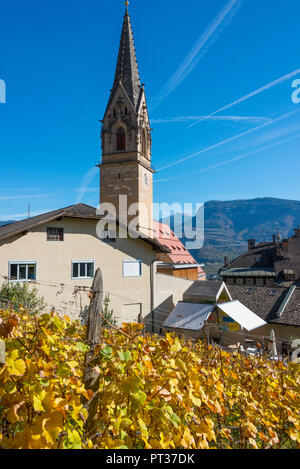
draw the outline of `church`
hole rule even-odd
[[[134,221],[138,237],[131,237],[127,229],[127,236],[121,238],[118,231],[114,237],[108,231],[104,237],[99,237],[98,227],[103,218],[95,208],[84,204],[77,204],[0,227],[0,282],[28,282],[38,289],[39,295],[44,297],[48,308],[75,319],[85,316],[89,303],[89,293],[95,272],[99,267],[102,271],[104,294],[109,300],[109,307],[118,323],[142,321],[153,331],[158,325],[156,319],[159,312],[162,321],[167,316],[187,289],[199,278],[205,280],[205,273],[171,230],[163,224],[153,221],[153,169],[151,163],[151,130],[144,87],[140,79],[130,18],[127,3],[125,13],[114,80],[102,123],[101,135],[102,149],[102,160],[100,166],[100,203],[114,207],[117,217],[118,230]]]

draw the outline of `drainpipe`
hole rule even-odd
[[[156,259],[151,262],[150,269],[150,307],[151,313],[152,329],[152,333],[156,332],[155,331],[155,290],[156,284],[155,280],[156,268],[157,259]]]

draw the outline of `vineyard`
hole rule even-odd
[[[244,448],[263,449],[300,448],[300,387],[299,364],[290,363],[286,365],[263,358],[248,358],[239,353],[227,353],[219,348],[183,340],[170,333],[163,337],[146,335],[139,324],[125,325],[121,330],[103,329],[101,345],[97,346],[90,366],[99,374],[99,385],[96,393],[86,389],[83,383],[85,356],[88,350],[85,328],[78,323],[59,317],[55,313],[32,316],[22,309],[18,312],[0,311],[0,337],[6,346],[6,362],[0,365],[0,449],[9,449],[175,449]],[[92,429],[85,427],[89,415],[85,404],[92,399],[98,403]]]

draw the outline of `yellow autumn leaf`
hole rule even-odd
[[[191,449],[195,448],[195,441],[193,436],[192,436],[190,431],[189,428],[185,428],[184,433],[182,437],[181,444],[185,449]]]
[[[252,448],[257,449],[259,449],[256,442],[253,438],[249,438],[249,442]]]
[[[43,406],[40,398],[36,396],[33,396],[33,406],[35,411],[38,412],[44,412],[45,410],[45,408]]]
[[[182,348],[182,347],[178,339],[176,339],[174,343],[171,347],[170,350],[171,354],[178,353]]]
[[[192,402],[194,406],[199,407],[201,407],[202,402],[201,399],[198,398],[194,396],[193,392],[190,389],[189,391],[189,397]]]
[[[61,413],[56,411],[46,415],[43,421],[42,428],[43,426],[43,433],[46,439],[49,444],[54,445],[58,437],[58,436],[63,429],[63,417]]]
[[[26,366],[24,360],[21,359],[15,360],[12,359],[7,362],[7,367],[9,375],[14,376],[22,376],[24,375],[26,370]]]

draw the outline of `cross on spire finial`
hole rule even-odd
[[[128,11],[129,1],[127,0],[125,1],[126,13]]]

